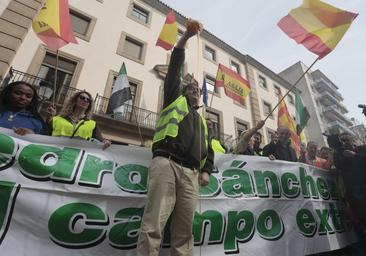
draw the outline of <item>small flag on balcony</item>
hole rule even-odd
[[[250,90],[250,85],[248,81],[246,80],[236,72],[232,70],[221,64],[219,64],[216,77],[215,86],[220,87],[224,87],[225,91],[225,94],[229,97],[239,102],[244,105],[245,103],[245,97],[249,94]]]
[[[295,98],[296,115],[297,127],[296,125],[297,134],[300,135],[302,131],[306,126],[309,119],[310,119],[310,115],[307,109],[304,105],[300,96],[299,91],[296,91]]]
[[[115,81],[110,99],[109,100],[108,108],[107,109],[107,113],[112,113],[123,112],[124,107],[123,105],[128,101],[132,100],[132,96],[130,86],[128,79],[125,64],[124,62],[121,67],[118,75]]]
[[[33,29],[39,38],[51,49],[55,51],[69,43],[73,43],[77,44],[75,37],[74,37],[69,13],[69,9],[68,0],[47,0],[39,13],[32,23]]]
[[[291,10],[289,14],[281,19],[278,24],[281,29],[285,33],[299,44],[303,44],[308,50],[318,55],[320,60],[321,59],[333,50],[351,25],[352,21],[356,18],[358,14],[346,11],[325,3],[319,0],[304,0],[303,4],[299,7]]]
[[[204,103],[207,108],[208,105],[208,95],[207,86],[205,78],[204,77],[202,88],[203,103]]]
[[[177,37],[178,31],[175,14],[171,9],[167,15],[165,23],[163,26],[162,30],[156,43],[156,45],[161,47],[165,49],[166,50],[171,50],[176,42],[177,42]]]

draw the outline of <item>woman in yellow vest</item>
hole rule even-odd
[[[93,104],[93,99],[90,93],[85,91],[81,91],[74,94],[64,106],[59,114],[55,116],[56,112],[55,108],[51,105],[48,109],[48,113],[53,116],[50,120],[50,128],[52,136],[58,136],[82,139],[89,140],[93,138],[97,139],[103,143],[103,150],[111,145],[111,143],[109,140],[103,139],[95,121],[90,119],[91,112]]]

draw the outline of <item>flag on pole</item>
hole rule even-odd
[[[123,112],[123,106],[127,101],[132,100],[132,96],[126,70],[125,63],[123,63],[121,67],[118,75],[115,81],[110,99],[109,100],[108,108],[107,109],[107,113],[110,113]]]
[[[218,68],[215,82],[215,86],[220,87],[224,87],[225,91],[225,94],[229,97],[241,103],[241,104],[245,104],[245,97],[249,94],[250,90],[250,86],[248,81],[246,80],[236,72],[225,66],[221,64],[220,63]]]
[[[73,32],[69,13],[69,9],[68,0],[47,0],[39,13],[32,23],[33,29],[39,38],[51,49],[55,51],[69,43],[73,43],[78,44],[73,34]]]
[[[208,105],[208,95],[207,86],[205,78],[204,77],[202,88],[203,103],[204,103],[207,108]]]
[[[290,131],[291,133],[291,142],[292,146],[298,155],[299,155],[300,151],[301,140],[297,134],[296,127],[296,123],[292,117],[290,115],[287,108],[285,101],[284,100],[280,102],[278,109],[278,127],[283,126],[287,127]]]
[[[299,44],[303,44],[308,50],[318,55],[320,60],[321,59],[333,50],[351,25],[352,21],[356,18],[358,14],[346,11],[335,7],[319,0],[304,0],[302,5],[299,7],[291,10],[289,14],[281,19],[278,24],[281,29],[285,33]]]
[[[304,105],[301,98],[300,94],[298,90],[296,90],[295,97],[296,116],[297,125],[296,127],[296,131],[299,136],[305,127],[306,126],[309,119],[310,119],[310,115],[307,109]]]
[[[178,31],[175,14],[173,10],[171,10],[167,15],[165,23],[163,26],[162,30],[156,43],[156,45],[161,47],[165,49],[166,50],[171,50],[177,41],[177,37]]]

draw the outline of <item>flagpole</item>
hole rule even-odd
[[[279,100],[277,104],[266,117],[264,120],[264,122],[271,116],[274,111],[280,104],[284,99],[296,86],[299,82],[307,73],[315,64],[320,58],[319,56],[307,69],[295,82],[281,99]]]
[[[52,105],[55,106],[56,89],[57,85],[58,66],[59,64],[59,51],[57,48],[56,53],[56,60],[55,69],[53,85],[53,90]]]
[[[140,125],[137,118],[137,114],[135,108],[135,107],[132,102],[132,111],[134,114],[136,121],[136,122],[138,129],[139,134],[141,143],[140,146],[144,146],[143,136],[142,135]]]

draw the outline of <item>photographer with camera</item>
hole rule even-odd
[[[359,221],[358,225],[354,227],[359,236],[360,240],[360,244],[365,251],[366,245],[362,242],[366,241],[366,188],[366,173],[365,169],[366,165],[366,146],[356,146],[354,137],[348,133],[343,133],[339,135],[332,135],[328,136],[328,143],[330,147],[334,149],[334,163],[336,167],[343,179],[346,192],[346,197],[350,204]]]

